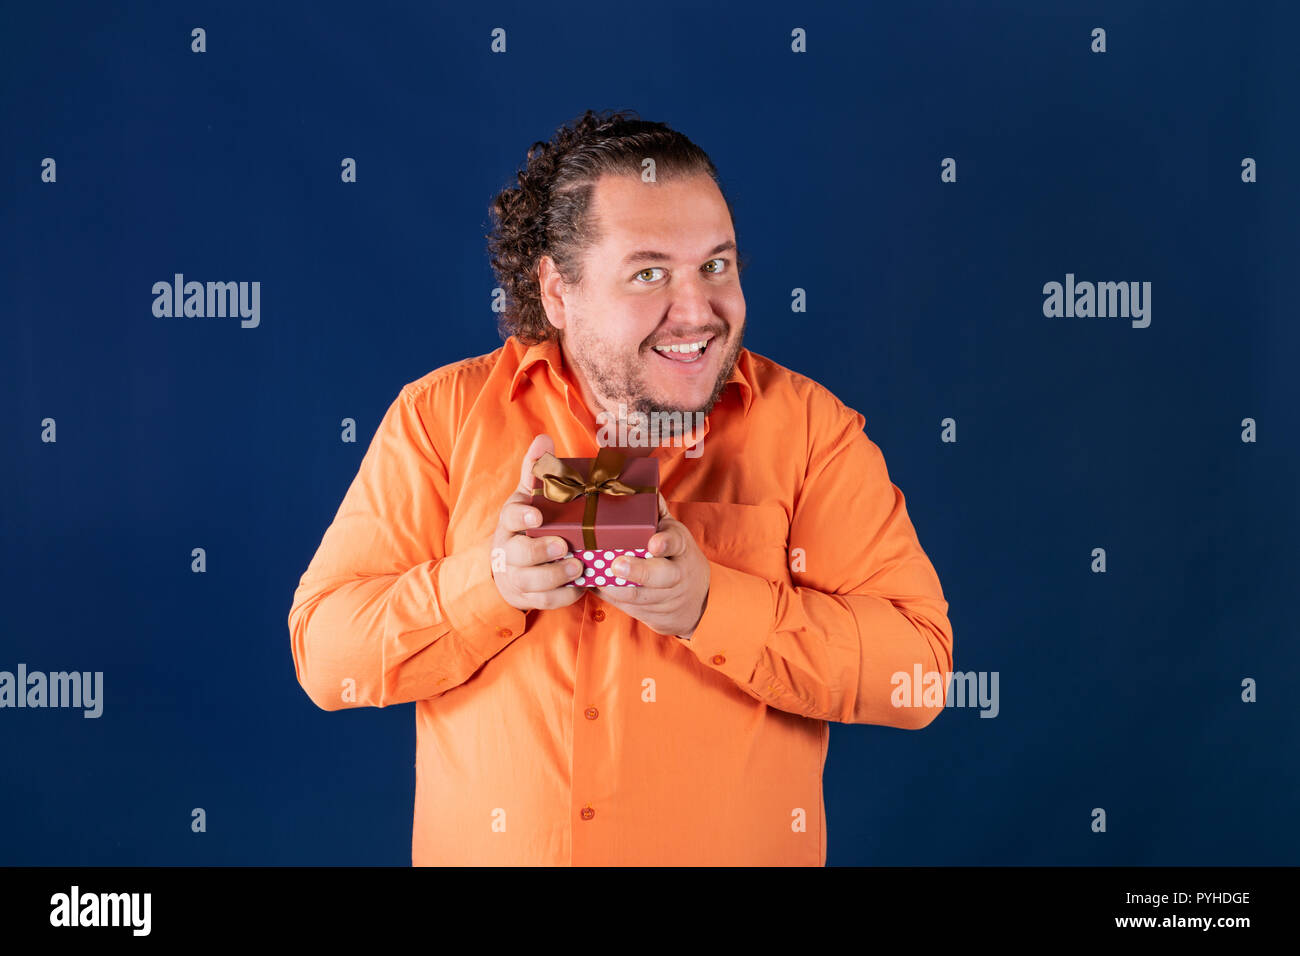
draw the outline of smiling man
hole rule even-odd
[[[389,408],[295,595],[288,619],[297,680],[323,710],[415,702],[418,729],[412,863],[463,865],[825,865],[828,834],[821,786],[831,721],[921,729],[945,706],[942,691],[918,704],[895,694],[896,674],[948,674],[952,668],[952,631],[939,581],[861,416],[815,382],[741,346],[746,318],[733,218],[712,162],[692,141],[662,124],[591,111],[530,150],[517,184],[495,197],[489,251],[506,296],[502,348],[434,370],[404,387]],[[533,466],[543,454],[594,458],[604,422],[635,412],[668,420],[700,412],[704,427],[687,442],[623,450],[660,460],[660,520],[646,556],[613,570],[639,587],[569,587],[581,569],[560,538],[525,534],[539,523]]]

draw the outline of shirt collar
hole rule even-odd
[[[562,388],[565,381],[563,354],[557,340],[549,339],[527,347],[512,335],[507,341],[520,357],[509,386],[508,397],[512,402],[522,382],[537,372],[543,371],[542,365],[548,366],[557,384]],[[753,400],[753,388],[744,370],[750,364],[748,350],[743,348],[727,381],[728,386],[735,382],[742,402],[743,413],[747,416]]]

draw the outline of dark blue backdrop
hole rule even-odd
[[[294,589],[397,390],[439,365],[496,348],[486,208],[536,141],[587,108],[631,108],[683,130],[713,156],[737,213],[751,348],[821,382],[866,416],[951,602],[956,670],[999,672],[999,716],[953,707],[922,733],[835,723],[825,778],[830,864],[1292,864],[1300,861],[1296,756],[1298,482],[1295,281],[1300,223],[1296,5],[1280,3],[635,4],[631,5],[307,3],[10,4],[0,17],[1,588],[0,669],[103,671],[103,711],[0,709],[0,864],[409,864],[414,776],[413,707],[322,713],[295,681],[286,618]],[[260,281],[261,322],[153,316],[153,282]],[[1151,320],[1044,317],[1042,286],[1077,280],[1152,282]],[[807,290],[808,313],[791,313],[791,289]],[[340,182],[342,158],[357,159],[357,183]],[[1093,27],[1107,30],[1107,52],[1090,52]],[[190,52],[193,27],[206,29],[207,52]],[[339,441],[345,417],[358,422],[356,444]],[[1242,182],[1242,158],[1258,162],[1258,183]],[[940,182],[943,158],[957,160],[957,182]],[[207,832],[191,832],[192,808],[205,808]],[[793,29],[807,30],[807,53],[791,52]],[[490,52],[495,27],[507,30],[506,53]],[[206,549],[206,573],[190,571],[194,547]],[[1242,702],[1243,679],[1257,681],[1258,702]],[[56,420],[57,443],[41,441],[44,418]],[[1258,441],[1242,442],[1242,419],[1255,420]],[[40,180],[45,157],[57,161],[56,182]],[[1106,573],[1090,570],[1096,547],[1106,549]],[[959,440],[939,440],[950,416]]]

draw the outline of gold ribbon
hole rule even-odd
[[[544,453],[533,466],[532,474],[542,480],[542,488],[534,490],[534,494],[540,493],[550,500],[562,503],[568,502],[580,496],[587,497],[582,524],[584,545],[589,550],[597,547],[595,536],[595,521],[598,501],[601,494],[624,496],[641,493],[654,493],[657,489],[653,486],[634,486],[619,480],[627,456],[613,448],[602,447],[593,461],[589,474],[586,478],[550,453]]]

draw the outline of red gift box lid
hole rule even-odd
[[[658,526],[659,460],[646,456],[626,459],[618,478],[629,485],[654,487],[654,492],[630,495],[598,494],[594,529],[597,548],[645,548]],[[544,520],[540,527],[525,529],[529,537],[556,536],[563,537],[574,551],[586,550],[582,526],[588,496],[582,494],[568,502],[556,502],[542,495],[539,478],[531,503],[541,511]],[[594,458],[557,458],[585,479],[589,476]]]

